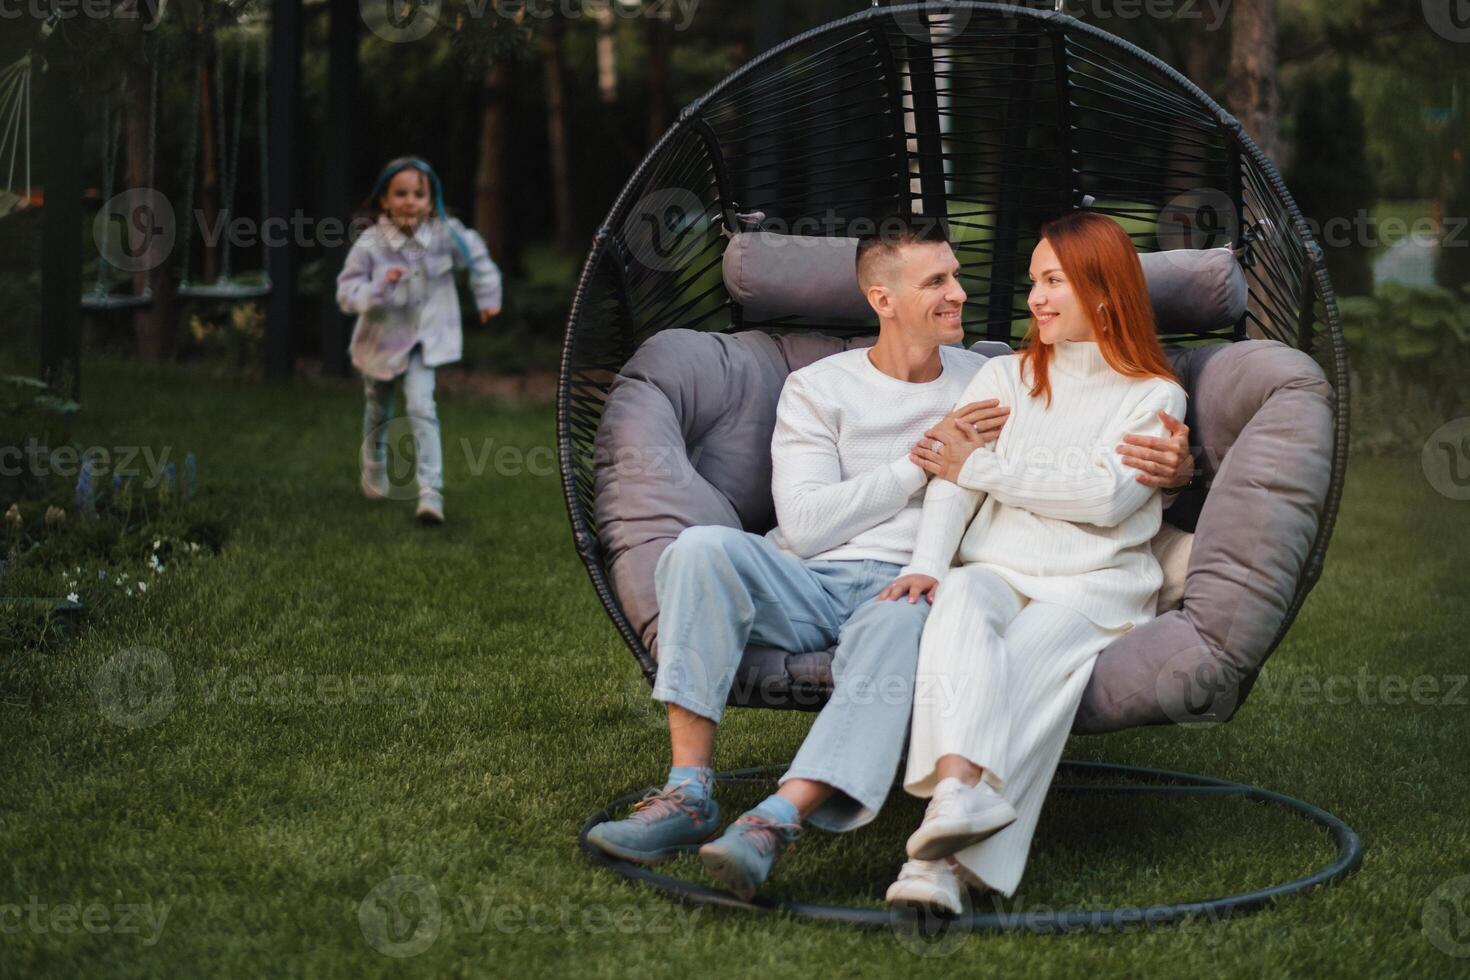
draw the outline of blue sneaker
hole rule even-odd
[[[748,812],[736,820],[720,838],[700,848],[699,853],[707,871],[744,901],[748,901],[768,876],[781,854],[794,847],[801,834],[801,826],[794,824],[778,824],[757,813]]]
[[[605,853],[618,858],[648,865],[663,863],[713,838],[718,832],[719,806],[712,799],[691,797],[680,785],[649,791],[635,806],[633,813],[624,819],[600,823],[588,832],[587,840]]]

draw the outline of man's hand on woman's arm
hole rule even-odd
[[[1193,477],[1195,466],[1189,445],[1189,427],[1163,410],[1157,412],[1169,435],[1162,438],[1130,434],[1123,437],[1123,444],[1116,447],[1124,465],[1140,470],[1137,481],[1148,486],[1177,490],[1187,485]]]

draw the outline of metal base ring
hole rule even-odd
[[[1116,930],[1129,925],[1165,925],[1201,916],[1214,921],[1262,909],[1283,897],[1299,894],[1342,880],[1360,867],[1364,853],[1359,835],[1339,818],[1311,804],[1269,790],[1197,774],[1119,764],[1062,760],[1058,772],[1128,777],[1133,783],[1053,784],[1053,791],[1093,794],[1232,797],[1277,806],[1318,825],[1330,835],[1338,851],[1330,864],[1290,881],[1215,899],[1140,907],[1061,910],[1038,910],[1024,914],[973,911],[959,916],[935,915],[962,929],[1001,932],[1061,933]],[[894,910],[850,907],[770,899],[758,896],[747,902],[730,893],[665,875],[647,867],[614,858],[588,843],[587,835],[594,826],[611,818],[611,813],[640,799],[642,792],[624,795],[591,815],[580,830],[579,845],[592,864],[609,868],[627,880],[640,883],[694,905],[770,913],[775,912],[810,921],[838,923],[864,928],[893,928],[902,921]],[[767,782],[785,770],[786,766],[767,766],[715,774],[717,782]]]

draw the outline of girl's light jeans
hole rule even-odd
[[[388,444],[392,444],[395,456],[395,470],[389,473],[389,485],[395,490],[407,485],[406,452],[411,444],[415,450],[416,464],[415,475],[419,494],[429,490],[442,494],[442,449],[434,396],[435,370],[425,365],[421,348],[416,346],[410,353],[406,370],[401,376],[406,414],[393,417],[393,403],[397,379],[382,381],[371,378],[364,378],[365,402],[361,464],[365,471],[386,466]]]
[[[832,666],[834,689],[781,782],[797,777],[822,782],[838,791],[809,818],[818,827],[838,831],[855,829],[875,818],[893,784],[905,743],[913,697],[919,642],[929,608],[927,601],[877,601],[874,596],[897,577],[899,565],[875,560],[805,561],[779,548],[762,536],[723,526],[688,527],[662,554],[654,572],[659,608],[658,671],[652,696],[718,722],[749,642],[799,654],[837,647]]]

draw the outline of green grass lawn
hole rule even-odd
[[[56,652],[27,654],[0,693],[0,734],[8,750],[0,799],[0,976],[260,976],[769,975],[1258,976],[1470,975],[1470,693],[1466,687],[1468,505],[1435,494],[1420,472],[1417,450],[1400,460],[1356,460],[1324,577],[1237,720],[1224,727],[1149,730],[1072,741],[1068,756],[1185,769],[1256,783],[1337,812],[1363,834],[1364,868],[1343,884],[1226,922],[1068,937],[971,934],[932,948],[876,932],[688,908],[587,865],[575,845],[581,821],[606,801],[662,777],[666,740],[632,661],[605,617],[571,545],[558,479],[551,473],[552,411],[442,396],[449,524],[437,530],[415,527],[409,502],[365,502],[354,482],[360,396],[355,382],[303,382],[277,387],[97,360],[88,363],[78,443],[198,452],[201,494],[235,514],[223,553],[168,570],[145,595],[88,618],[79,641]],[[1055,797],[1012,911],[1209,898],[1297,876],[1331,859],[1327,838],[1285,812],[1235,801]],[[900,795],[875,825],[845,837],[814,832],[776,869],[771,895],[878,906],[921,808]],[[718,763],[728,769],[792,757],[809,718],[780,712],[734,711],[723,728]],[[131,657],[172,669],[173,697],[159,701],[156,722],[128,728],[96,687]],[[409,957],[387,956],[366,939],[381,903],[397,897],[412,923],[439,921],[427,947]],[[1406,698],[1384,678],[1431,678]],[[729,812],[762,790],[744,786],[724,797]]]

